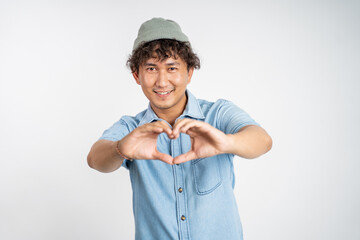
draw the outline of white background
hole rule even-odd
[[[153,17],[169,18],[178,22],[191,41],[202,62],[200,71],[195,72],[189,88],[197,97],[212,100],[223,98],[229,99],[245,110],[266,129],[273,139],[273,149],[267,154],[255,160],[235,158],[236,182],[235,191],[246,240],[319,240],[360,240],[360,149],[359,142],[360,126],[360,5],[359,1],[336,0],[280,1],[146,1],[12,1],[0,0],[0,239],[8,240],[119,239],[134,239],[134,232],[129,175],[124,168],[109,174],[100,173],[87,167],[86,156],[91,146],[101,135],[103,131],[125,114],[134,115],[147,107],[147,101],[125,65],[140,24]]]

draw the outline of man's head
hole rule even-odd
[[[143,23],[138,31],[138,35],[134,43],[132,54],[129,58],[127,62],[128,67],[130,68],[132,72],[138,72],[140,65],[144,64],[149,58],[155,58],[162,61],[170,57],[178,58],[179,57],[186,62],[188,71],[192,68],[200,69],[200,61],[196,54],[194,54],[187,36],[182,31],[179,25],[174,21],[161,18],[154,18]]]

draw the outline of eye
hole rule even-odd
[[[155,71],[157,69],[154,67],[149,67],[145,69],[148,71]]]
[[[172,71],[176,71],[178,69],[175,67],[171,67],[167,70]]]

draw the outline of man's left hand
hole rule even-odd
[[[178,138],[180,133],[184,133],[189,135],[191,140],[191,148],[189,152],[180,155],[174,158],[174,163],[177,164],[196,159],[209,157],[227,152],[226,147],[230,145],[231,137],[207,123],[200,121],[185,118],[177,121],[173,128],[173,134],[174,138]]]

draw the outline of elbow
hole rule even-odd
[[[95,162],[93,157],[91,153],[92,152],[90,152],[87,157],[87,162],[89,167],[95,169]]]
[[[265,153],[271,150],[273,142],[271,137],[268,135],[265,137],[264,144],[265,148],[265,152],[263,153]]]
[[[254,159],[259,157],[271,150],[272,146],[272,138],[267,134],[265,134],[258,142],[257,147],[253,148],[254,149],[249,149],[249,151],[245,158],[250,159]]]
[[[107,165],[104,165],[104,163],[102,159],[97,156],[93,156],[95,155],[90,151],[90,152],[87,157],[87,162],[89,167],[100,172],[105,173],[109,173],[117,169],[119,166],[115,168],[111,168]],[[122,161],[120,164],[121,165]]]

